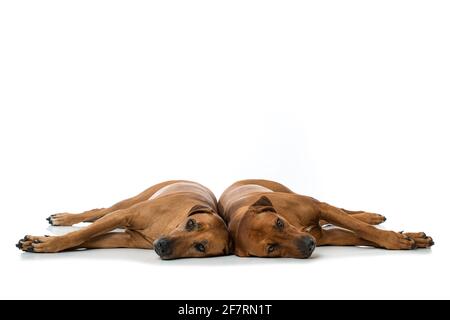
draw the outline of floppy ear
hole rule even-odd
[[[194,205],[196,206],[192,207],[188,213],[188,216],[195,214],[203,213],[214,214],[214,211],[210,208],[206,206],[200,205]]]
[[[265,197],[267,196],[262,196],[251,206],[255,207],[260,206],[269,206],[273,207],[273,205],[269,198]]]
[[[256,213],[260,213],[266,211],[276,212],[275,208],[274,208],[272,203],[269,198],[265,196],[261,196],[255,203],[251,205],[251,207]]]

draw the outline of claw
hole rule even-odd
[[[403,234],[404,231],[403,230],[398,233]]]
[[[29,247],[29,249],[28,247],[26,251],[29,252],[34,252],[34,248],[33,247]]]
[[[28,235],[25,235],[23,238],[23,240],[28,240]]]
[[[18,249],[22,249],[22,243],[20,241],[15,245]]]
[[[405,236],[405,239],[412,242],[411,249],[416,249],[417,247],[417,245],[413,239],[407,236],[406,238]]]

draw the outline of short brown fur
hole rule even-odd
[[[434,244],[433,240],[422,232],[416,233],[405,233],[382,230],[372,226],[386,220],[382,215],[363,211],[351,211],[338,208],[310,197],[297,194],[281,184],[273,181],[255,179],[238,181],[225,190],[219,201],[219,212],[227,223],[235,245],[234,251],[239,256],[284,257],[306,258],[310,256],[315,245],[322,246],[326,245],[345,246],[371,246],[388,249],[404,249],[427,248]]]
[[[165,182],[152,186],[136,196],[120,202],[109,208],[95,209],[78,214],[63,213],[52,215],[48,219],[51,224],[57,226],[68,226],[82,222],[94,222],[90,225],[62,236],[26,236],[16,245],[23,251],[38,253],[46,253],[83,248],[136,248],[153,249],[158,239],[164,238],[172,244],[170,254],[160,255],[164,259],[168,259],[188,257],[203,257],[227,254],[229,250],[229,235],[225,224],[217,212],[216,198],[210,190],[198,183],[181,180]],[[190,231],[185,228],[189,220],[195,221]],[[199,251],[196,247],[200,242],[203,246],[204,252]],[[124,232],[111,232],[117,228],[125,228]]]

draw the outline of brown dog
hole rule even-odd
[[[227,223],[235,246],[235,254],[239,256],[282,257],[308,258],[312,253],[316,245],[357,246],[371,246],[388,249],[404,249],[425,248],[432,246],[434,241],[422,232],[416,233],[401,233],[377,229],[373,225],[385,221],[384,217],[377,214],[361,211],[351,211],[335,207],[310,197],[299,195],[279,183],[265,180],[245,180],[234,183],[223,193],[219,201],[219,212]],[[321,227],[328,222],[335,226]]]
[[[158,184],[147,189],[135,197],[122,201],[109,208],[95,209],[79,214],[62,213],[53,215],[47,218],[52,225],[59,226],[67,226],[82,222],[95,222],[89,226],[62,236],[26,236],[16,245],[19,249],[29,252],[59,252],[64,250],[82,248],[136,248],[155,249],[156,253],[163,259],[168,259],[188,257],[202,257],[222,255],[229,253],[229,235],[225,223],[217,213],[217,204],[215,196],[209,189],[195,182],[183,181],[169,181]],[[117,228],[125,228],[125,232],[110,232]]]

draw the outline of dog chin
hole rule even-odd
[[[160,259],[163,260],[172,260],[177,258],[170,256],[169,256],[160,256]]]

